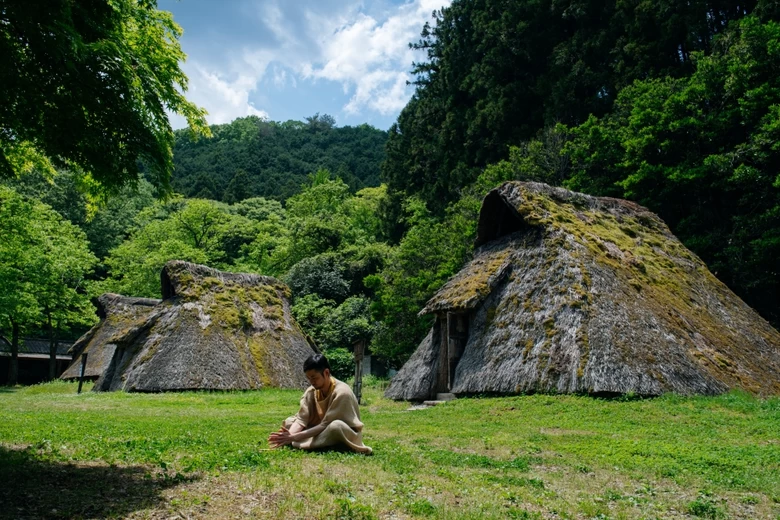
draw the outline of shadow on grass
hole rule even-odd
[[[161,491],[182,483],[181,479],[152,476],[146,467],[110,467],[102,463],[91,465],[76,465],[57,462],[41,461],[31,450],[11,450],[0,446],[0,500],[0,519],[67,519],[121,517],[142,509],[159,507],[165,502]]]

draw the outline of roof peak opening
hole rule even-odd
[[[508,235],[527,227],[527,225],[516,209],[505,200],[503,196],[499,194],[497,190],[493,190],[485,197],[480,212],[475,246],[478,247],[504,236]]]

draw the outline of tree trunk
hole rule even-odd
[[[11,357],[9,366],[8,383],[9,386],[13,386],[17,384],[18,378],[18,357],[19,343],[20,327],[15,321],[11,320],[12,328]]]

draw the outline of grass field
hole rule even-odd
[[[376,450],[372,457],[343,453],[303,453],[288,449],[267,451],[266,435],[297,409],[299,391],[158,394],[86,393],[76,395],[76,384],[54,383],[0,391],[0,518],[339,518],[343,519],[404,518],[576,518],[581,519],[688,518],[780,518],[780,398],[764,400],[734,393],[714,398],[685,398],[671,395],[649,400],[603,400],[586,397],[542,395],[462,399],[425,410],[408,411],[409,405],[385,400],[378,389],[367,389],[361,417],[366,425],[365,442]]]

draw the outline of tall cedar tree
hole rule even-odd
[[[427,61],[414,65],[417,90],[390,130],[382,172],[391,190],[418,195],[439,213],[456,198],[460,188],[474,180],[482,167],[508,157],[508,147],[535,136],[544,126],[557,122],[580,124],[592,113],[599,117],[609,111],[619,90],[636,79],[667,76],[678,77],[691,73],[691,52],[709,51],[714,37],[724,30],[729,21],[743,17],[755,8],[754,0],[737,3],[726,0],[679,2],[671,0],[618,2],[599,0],[455,0],[449,7],[434,13],[434,24],[424,27],[421,39],[410,46],[427,52]]]

